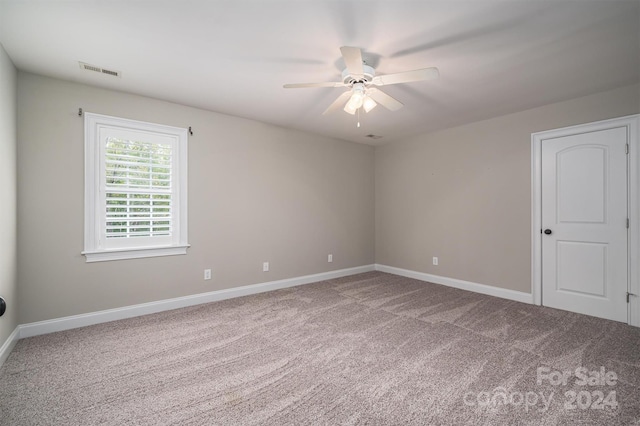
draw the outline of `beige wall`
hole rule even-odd
[[[4,316],[0,317],[0,347],[15,329],[18,324],[17,285],[17,268],[16,217],[17,202],[16,165],[16,109],[17,105],[16,90],[17,72],[1,44],[0,47],[0,204],[0,294],[5,300],[7,304],[7,310]]]
[[[561,127],[632,114],[640,112],[640,88],[635,85],[429,134],[411,138],[394,144],[378,147],[375,155],[376,263],[530,293],[531,275],[530,225],[531,218],[531,133]],[[432,266],[433,256],[439,257],[439,266]]]
[[[20,324],[245,285],[370,264],[374,262],[374,151],[372,147],[307,134],[260,123],[143,97],[110,91],[20,72],[18,76],[18,268],[20,299]],[[189,140],[189,241],[191,246],[187,255],[86,264],[80,253],[83,249],[83,119],[77,116],[79,106],[86,111],[184,127],[192,126],[194,134]],[[204,268],[213,269],[213,281],[203,281]],[[271,272],[261,271],[263,261],[271,262]],[[334,263],[327,263],[327,253],[333,253]]]
[[[533,132],[640,112],[638,85],[424,135],[376,148],[340,141],[134,95],[115,92],[20,72],[18,76],[18,239],[19,323],[31,322],[268,281],[376,263],[521,291],[530,292],[530,136]],[[188,255],[87,264],[81,255],[83,240],[83,121],[76,113],[80,106],[86,111],[192,128],[195,134],[189,139],[189,231],[191,247]],[[11,103],[10,95],[0,106],[2,132],[10,133],[16,112],[5,105]],[[2,84],[11,89],[11,78],[3,77],[7,69],[15,77],[15,70],[4,54]],[[1,146],[1,161],[8,162],[15,147],[15,142]],[[0,246],[11,258],[11,226]],[[16,325],[16,319],[1,322],[0,338]],[[1,166],[2,173],[15,173],[15,162]],[[211,282],[201,279],[205,268],[214,270]],[[271,272],[261,273],[261,262],[270,261]],[[431,266],[432,256],[440,257],[440,266]],[[11,209],[1,210],[10,217],[0,223],[11,223]],[[326,254],[333,253],[335,263],[327,264]]]

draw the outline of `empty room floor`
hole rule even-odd
[[[537,425],[541,424],[640,425],[640,329],[607,320],[491,297],[384,273],[372,272],[271,292],[165,312],[20,340],[0,371],[0,425],[176,424],[185,425],[338,425],[400,425]]]

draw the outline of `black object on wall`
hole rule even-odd
[[[1,297],[0,298],[0,316],[1,316],[5,313],[6,309],[6,304],[5,300]]]

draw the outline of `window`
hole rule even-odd
[[[186,254],[187,244],[187,129],[178,128],[89,113],[85,113],[85,249],[83,253],[89,262],[171,255]]]

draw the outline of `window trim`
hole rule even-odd
[[[85,132],[84,136],[85,152],[84,162],[85,166],[84,235],[84,249],[82,253],[86,258],[86,262],[94,262],[186,254],[188,246],[187,197],[187,157],[188,129],[86,112],[84,116]],[[175,168],[175,181],[171,183],[175,185],[174,200],[174,228],[176,235],[171,244],[107,249],[100,247],[100,223],[102,219],[99,215],[100,208],[98,204],[100,200],[99,192],[101,188],[101,155],[99,135],[102,128],[111,128],[124,129],[129,131],[153,133],[176,138],[176,162],[171,166]]]

